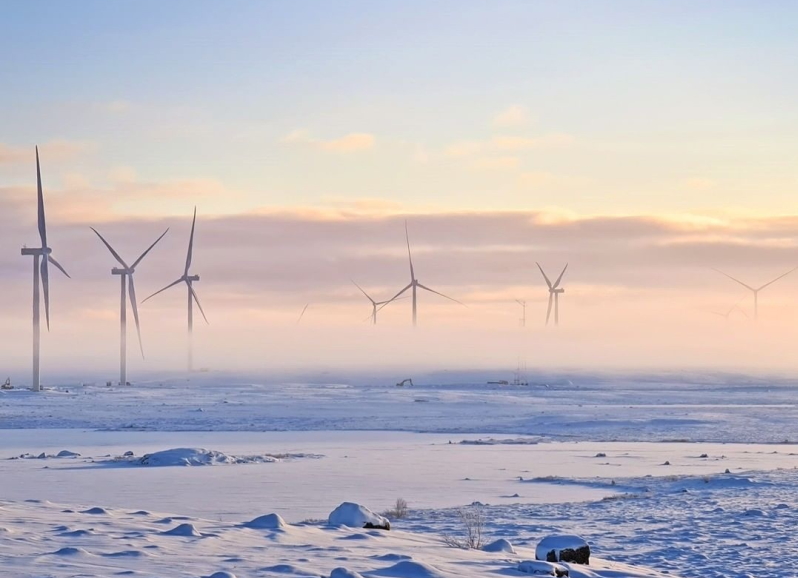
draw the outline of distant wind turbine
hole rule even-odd
[[[92,227],[92,229],[123,268],[114,267],[111,271],[112,275],[119,275],[121,283],[120,318],[120,385],[125,385],[127,381],[126,354],[126,333],[127,319],[126,288],[129,287],[130,301],[136,327],[142,358],[144,357],[143,347],[141,339],[139,319],[136,300],[133,276],[136,267],[150,251],[167,233],[169,228],[151,245],[147,248],[131,266],[127,264],[97,230]]]
[[[559,295],[565,292],[564,288],[560,288],[559,285],[568,266],[567,263],[553,285],[542,268],[539,263],[535,262],[543,276],[548,287],[549,293],[548,306],[546,318],[546,325],[548,325],[553,305],[554,306],[555,318],[555,325],[559,325]]]
[[[754,319],[758,320],[758,295],[760,291],[795,271],[798,267],[794,267],[794,268],[757,288],[754,288],[718,269],[712,268],[717,272],[725,276],[731,280],[741,285],[753,293],[754,301]]]
[[[410,271],[410,283],[389,300],[389,302],[395,300],[408,290],[412,288],[412,314],[413,326],[417,326],[417,287],[438,295],[461,305],[465,306],[462,302],[427,287],[418,282],[415,276],[410,248],[407,221],[405,221],[406,239],[408,251]]]
[[[520,300],[516,299],[515,301],[522,307],[522,318],[520,319],[520,323],[521,327],[525,327],[526,323],[526,301],[524,300]]]
[[[743,309],[739,307],[739,301],[731,306],[728,310],[724,312],[712,311],[712,313],[719,316],[724,318],[728,322],[732,313],[736,310],[743,314],[747,319],[748,317],[747,313]]]
[[[22,247],[21,256],[34,256],[33,263],[33,353],[32,384],[31,389],[39,392],[41,388],[40,379],[40,293],[39,286],[41,277],[42,292],[44,299],[46,323],[49,332],[49,278],[48,263],[53,265],[65,275],[69,277],[66,271],[51,255],[52,250],[47,244],[47,238],[42,184],[38,148],[36,147],[37,192],[38,200],[38,227],[41,243],[41,248],[32,248]]]
[[[392,300],[379,301],[375,301],[366,291],[353,280],[351,280],[352,282],[363,294],[372,304],[372,312],[371,316],[372,324],[375,325],[377,324],[377,312],[385,305],[391,302]]]
[[[199,275],[190,275],[189,270],[192,262],[193,254],[193,246],[196,218],[196,206],[194,212],[184,271],[183,275],[173,282],[152,294],[143,300],[142,304],[156,295],[172,287],[181,283],[185,283],[187,288],[187,317],[188,339],[187,365],[189,373],[193,371],[193,303],[196,303],[206,323],[209,323],[195,291],[192,285],[200,280]]]

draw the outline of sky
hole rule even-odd
[[[43,344],[50,371],[114,368],[118,346],[118,296],[112,258],[88,227],[96,226],[125,257],[133,259],[167,228],[171,230],[136,272],[140,299],[181,275],[193,207],[198,206],[195,264],[200,298],[212,323],[196,329],[198,355],[208,367],[230,369],[299,366],[515,366],[519,358],[531,366],[756,367],[798,370],[787,345],[796,335],[798,272],[761,292],[759,321],[753,324],[753,298],[745,289],[711,269],[716,267],[757,287],[798,265],[798,99],[796,3],[782,1],[420,2],[15,2],[4,6],[0,29],[0,279],[4,289],[0,362],[25,379],[30,343],[30,262],[18,256],[21,245],[36,246],[34,145],[40,146],[50,245],[73,279],[53,279],[53,325]],[[134,370],[180,367],[185,349],[185,293],[172,289],[140,307],[147,360],[132,360]],[[362,322],[371,308],[351,279],[382,300],[408,283],[404,222],[408,222],[419,281],[468,305],[459,306],[428,293],[420,296],[419,330],[410,330],[410,301],[397,301],[383,311],[377,329]],[[559,329],[543,328],[547,295],[536,261],[555,275],[568,262]],[[520,330],[517,299],[527,300],[527,329]],[[738,304],[728,321],[720,315]]]

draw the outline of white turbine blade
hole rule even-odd
[[[367,294],[363,288],[358,285],[355,281],[350,279],[350,280],[365,296],[372,304],[376,304],[376,302]]]
[[[142,302],[142,304],[149,300],[149,299],[162,292],[184,281],[184,278],[181,277],[175,281],[169,284],[161,289],[157,291],[145,298]]]
[[[759,291],[763,289],[781,279],[785,277],[796,270],[798,267],[796,267],[792,269],[774,279],[773,280],[758,288],[757,291]]]
[[[141,337],[139,317],[137,308],[137,304],[134,285],[133,274],[128,275],[129,279],[128,288],[129,286],[129,296],[132,309],[137,332],[142,358],[144,358],[143,346]]]
[[[161,236],[151,245],[147,248],[133,264],[130,269],[135,269],[136,267],[150,251],[167,233],[169,229],[167,228]]]
[[[409,261],[411,276],[411,280],[415,280],[413,263],[412,258],[409,241],[409,236],[407,222],[405,219],[406,238],[408,253]]]
[[[551,283],[549,279],[543,270],[539,263],[535,262],[542,274],[549,289],[553,288]]]
[[[90,227],[105,245],[114,257],[125,269],[129,268],[125,262],[119,255],[111,246],[102,236],[97,230],[92,227]]]
[[[419,283],[418,282],[417,286],[423,289],[436,294],[456,303],[457,303],[465,307],[467,307],[465,304],[457,300],[439,292],[431,289]]]
[[[36,160],[37,182],[37,194],[38,216],[38,226],[42,247],[43,248],[47,248],[47,242],[46,227],[42,184],[38,149],[38,145],[36,148]]]
[[[49,332],[49,284],[48,261],[47,259],[42,259],[40,266],[41,279],[45,308],[46,324]]]
[[[194,215],[193,217],[189,243],[185,267],[184,275],[188,276],[189,270],[191,264],[193,252],[193,243],[195,227],[196,217],[196,205],[194,211]]]
[[[48,255],[48,261],[52,264],[58,269],[66,276],[69,278],[71,278],[70,276],[62,266],[50,255]]]
[[[207,325],[208,324],[209,324],[208,320],[201,305],[197,295],[196,292],[191,285],[192,284],[188,284],[189,289],[191,294],[201,313]]]
[[[389,302],[394,300],[404,293],[406,291],[412,287],[412,283],[410,283],[389,300],[387,301]]]
[[[725,276],[735,282],[752,291],[756,291],[755,289],[739,280],[718,269],[714,268],[713,269],[713,270]]]
[[[548,302],[548,306],[546,318],[546,325],[550,324],[549,323],[551,313],[553,304],[553,293],[550,293]]]
[[[554,283],[552,287],[553,288],[557,288],[561,282],[562,278],[568,267],[568,266],[567,262],[564,268]]]

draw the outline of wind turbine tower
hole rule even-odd
[[[188,372],[193,372],[193,303],[196,303],[207,325],[209,323],[192,284],[200,280],[200,275],[191,275],[189,272],[193,256],[193,246],[196,218],[196,206],[194,212],[184,271],[181,277],[144,299],[143,303],[158,294],[172,287],[181,283],[185,283],[187,290],[187,319],[188,341],[187,364]]]
[[[524,300],[520,300],[516,299],[515,301],[522,307],[522,316],[520,320],[519,319],[521,327],[525,327],[526,323],[526,301]]]
[[[464,306],[466,305],[459,301],[427,287],[420,283],[415,276],[410,247],[408,230],[406,221],[405,220],[406,238],[411,278],[410,283],[401,290],[387,302],[394,301],[409,289],[412,289],[412,315],[413,327],[417,326],[417,289],[420,288],[432,293],[436,294],[449,300]]]
[[[546,282],[549,292],[548,306],[546,318],[546,326],[549,323],[552,307],[554,307],[555,317],[555,326],[559,325],[559,295],[565,292],[565,288],[560,288],[559,285],[568,266],[567,263],[553,285],[542,268],[539,263],[536,263]]]
[[[127,317],[126,289],[129,288],[129,298],[135,322],[142,358],[144,357],[143,347],[141,339],[139,318],[138,313],[133,276],[137,266],[150,251],[167,233],[169,228],[151,245],[146,249],[132,265],[127,264],[97,230],[92,227],[92,229],[122,267],[114,267],[111,271],[112,275],[119,275],[120,281],[120,385],[127,385],[126,347],[127,341],[126,337]]]
[[[21,256],[33,256],[33,349],[32,380],[31,389],[39,392],[41,388],[40,377],[40,280],[44,299],[46,323],[49,332],[49,276],[48,263],[53,265],[69,278],[68,272],[52,257],[52,250],[47,244],[47,238],[42,186],[38,147],[36,147],[37,190],[38,204],[38,229],[42,247],[36,248],[22,247]]]

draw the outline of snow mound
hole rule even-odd
[[[252,463],[271,463],[279,461],[277,457],[266,455],[242,456],[232,456],[217,451],[200,448],[174,448],[145,455],[136,461],[141,465],[150,466],[195,466]]]
[[[364,528],[383,529],[390,530],[390,523],[387,518],[377,515],[367,508],[359,504],[348,502],[344,502],[331,512],[328,518],[328,524],[332,526],[344,526],[356,528]]]
[[[170,530],[165,531],[160,533],[163,535],[177,536],[194,537],[202,537],[201,533],[197,530],[193,524],[187,523],[183,523]]]
[[[444,578],[444,574],[435,568],[422,562],[410,561],[402,561],[390,567],[380,570],[370,572],[370,574],[400,578]]]
[[[285,528],[287,524],[279,514],[273,513],[260,516],[250,521],[243,524],[246,527],[254,529],[278,529]]]
[[[101,507],[93,507],[86,510],[80,512],[80,513],[94,515],[106,515],[110,514],[107,510]]]
[[[110,558],[135,558],[147,556],[147,554],[140,550],[124,550],[123,551],[111,552],[102,555]]]
[[[519,564],[516,569],[520,572],[533,575],[552,576],[560,577],[569,575],[568,569],[559,564],[536,560],[534,561],[524,561]]]
[[[80,457],[81,454],[67,450],[61,450],[56,456],[57,458],[74,457]]]
[[[522,438],[500,439],[489,438],[485,439],[479,438],[481,439],[467,440],[463,440],[459,442],[462,445],[536,445],[540,443],[541,438]]]
[[[227,571],[219,571],[210,575],[208,578],[236,578],[235,574],[232,573]]]
[[[78,529],[70,531],[65,531],[58,535],[65,537],[81,537],[90,535],[94,535],[94,532],[90,530]]]
[[[335,569],[330,573],[330,578],[363,578],[363,576],[356,572],[349,570],[345,568],[340,567]]]
[[[62,556],[90,556],[91,554],[84,549],[79,547],[64,547],[54,552],[53,551],[53,555]]]
[[[572,562],[580,564],[589,564],[590,551],[588,543],[581,537],[573,535],[552,535],[541,540],[537,546],[535,554],[536,559],[540,561],[544,560],[548,562]]]
[[[487,552],[503,552],[515,554],[515,551],[511,543],[505,539],[501,538],[484,546],[482,549]]]

